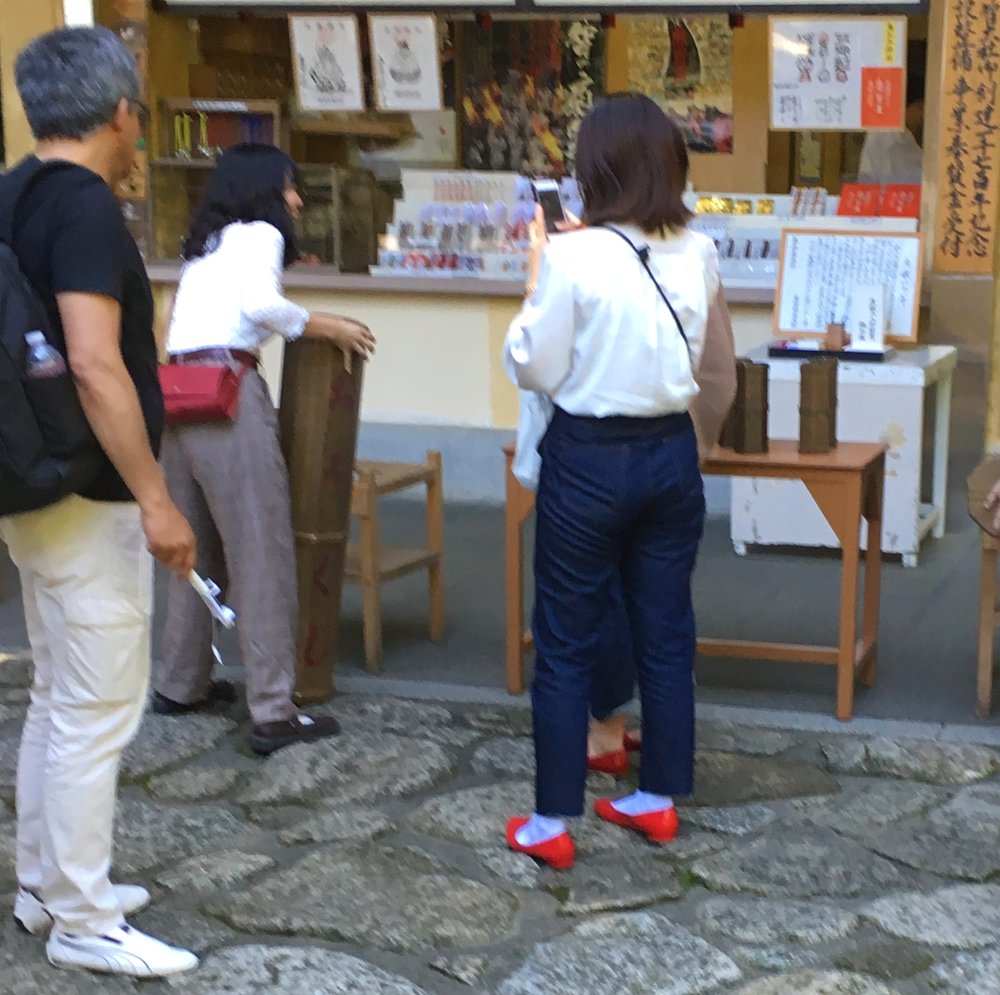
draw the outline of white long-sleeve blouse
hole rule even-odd
[[[286,298],[282,291],[284,238],[274,226],[266,222],[233,223],[222,230],[214,250],[185,264],[179,283],[167,337],[167,351],[172,354],[211,348],[229,348],[258,353],[262,345],[275,333],[290,341],[302,335],[309,316],[308,311]]]
[[[568,413],[577,415],[651,417],[687,410],[699,390],[694,376],[701,358],[708,315],[719,288],[719,263],[714,243],[702,234],[686,230],[653,240],[633,226],[618,226],[638,248],[650,245],[650,265],[680,319],[689,345],[681,338],[675,322],[640,259],[618,234],[605,228],[590,228],[553,237],[545,248],[536,289],[510,325],[503,355],[510,378],[522,389],[543,394]]]

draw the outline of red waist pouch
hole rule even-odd
[[[178,363],[159,366],[159,378],[165,405],[167,423],[191,423],[233,421],[237,411],[241,383],[247,367],[240,365],[235,368],[228,365]]]

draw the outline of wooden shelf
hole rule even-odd
[[[333,114],[307,115],[294,116],[290,121],[290,130],[305,134],[380,139],[393,142],[398,142],[414,137],[417,133],[409,116],[405,114],[378,114],[362,112],[345,112]]]
[[[280,113],[280,105],[277,101],[256,99],[224,99],[164,98],[163,104],[169,112],[190,112],[212,114],[257,114],[278,117]]]
[[[155,158],[150,164],[155,167],[186,169],[213,169],[217,163],[217,159],[213,158],[199,158],[185,159],[173,157]]]
[[[379,544],[378,553],[378,573],[380,581],[388,581],[428,567],[439,559],[439,555],[432,550]],[[359,547],[355,544],[349,544],[346,557],[345,570],[345,581],[357,583],[362,577]]]
[[[188,117],[191,124],[190,147],[193,152],[199,145],[195,119],[203,115],[206,120],[211,119],[228,122],[226,136],[216,135],[209,144],[213,147],[220,145],[227,148],[240,142],[258,140],[269,140],[280,146],[282,135],[281,105],[276,101],[267,100],[163,98],[160,103],[161,142],[159,150],[167,153],[156,158],[155,165],[168,165],[174,168],[201,168],[198,157],[184,160],[171,153],[176,151],[174,124],[176,118],[182,115]],[[253,128],[248,135],[242,127],[246,119],[269,119],[270,126],[266,133],[255,138]],[[234,132],[228,125],[236,118],[240,119],[241,125]],[[203,163],[213,167],[214,160],[204,158]]]

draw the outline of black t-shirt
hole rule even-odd
[[[157,373],[157,352],[153,329],[154,307],[149,283],[140,253],[126,227],[118,201],[104,180],[92,171],[71,163],[47,165],[43,174],[38,176],[19,204],[13,228],[13,247],[25,276],[30,280],[47,309],[55,342],[65,355],[65,338],[55,295],[66,292],[98,294],[116,300],[121,306],[121,354],[137,392],[153,453],[158,454],[164,421],[163,401]],[[94,482],[79,494],[97,501],[130,501],[134,498],[108,459]],[[0,178],[0,213],[8,215],[15,192],[21,190],[29,173],[39,170],[39,160],[30,156]]]

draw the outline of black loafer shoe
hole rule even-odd
[[[161,715],[183,715],[207,710],[217,704],[232,704],[236,702],[238,697],[235,686],[230,682],[223,680],[213,680],[210,684],[207,696],[198,702],[186,703],[176,702],[155,691],[152,696],[152,709],[154,713]]]
[[[254,725],[251,732],[250,745],[255,753],[265,756],[285,747],[298,743],[308,743],[338,735],[341,730],[338,722],[331,717],[325,716],[311,717],[301,713],[293,719]]]

